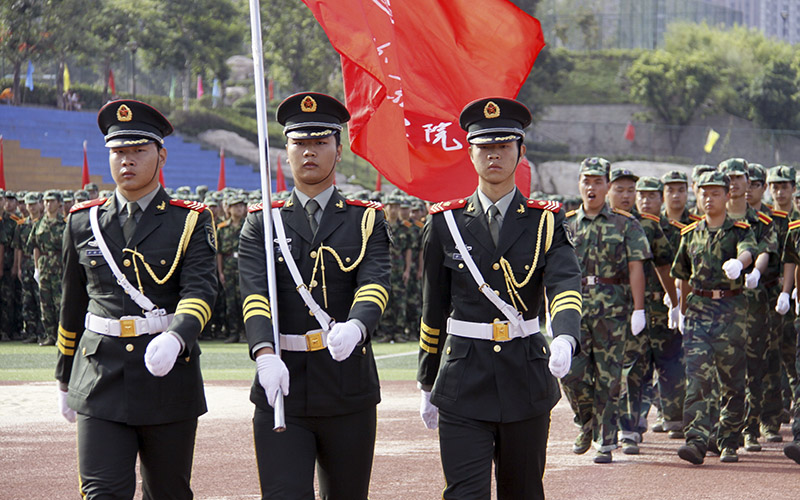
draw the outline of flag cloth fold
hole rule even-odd
[[[116,91],[115,82],[113,71],[112,69],[109,69],[108,83],[112,97],[116,95]]]
[[[33,91],[34,89],[34,82],[33,78],[34,72],[34,66],[31,60],[29,60],[27,69],[26,78],[26,82],[25,86],[28,90]]]
[[[90,179],[88,162],[87,149],[87,141],[83,141],[83,164],[82,171],[81,190],[87,184],[91,182]]]
[[[628,122],[625,129],[624,134],[624,138],[632,143],[635,139],[636,134],[635,132],[635,128],[632,122]]]
[[[406,192],[431,201],[466,196],[477,187],[477,175],[468,157],[466,134],[458,125],[459,112],[472,100],[489,96],[516,97],[544,43],[539,22],[506,0],[447,0],[409,0],[391,3],[386,0],[303,0],[326,32],[333,46],[341,55],[346,103],[352,117],[348,127],[352,151],[366,159],[390,182]]]
[[[197,99],[198,99],[202,98],[204,94],[202,78],[199,74],[197,80],[197,91],[196,89],[197,95]]]
[[[704,151],[707,153],[712,153],[713,148],[720,136],[721,135],[712,128],[709,131],[706,142],[704,146]]]
[[[63,79],[63,84],[64,92],[69,92],[71,84],[70,79],[70,75],[68,67],[66,63],[64,64]]]
[[[164,179],[163,170],[160,169],[159,172],[159,183],[160,183],[162,187],[166,187]]]
[[[375,187],[375,191],[380,192],[381,192],[382,188],[382,177],[379,171],[377,174],[377,175]]]
[[[287,187],[282,167],[280,158],[280,154],[278,154],[276,160],[276,192],[287,191]]]
[[[225,174],[225,161],[224,148],[220,148],[220,164],[218,182],[217,187],[217,191],[220,191],[226,187]]]

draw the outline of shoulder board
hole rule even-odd
[[[669,223],[675,227],[682,229],[686,227],[687,225],[677,220],[669,220]]]
[[[467,204],[467,199],[463,198],[442,202],[436,203],[430,207],[429,212],[431,214],[433,214],[441,212],[458,208],[462,208]]]
[[[261,211],[263,210],[263,202],[259,202],[259,203],[252,205],[248,206],[248,211],[249,213]],[[283,201],[279,201],[273,201],[273,206],[278,207],[282,206]],[[281,203],[281,206],[276,204]]]
[[[734,226],[745,229],[750,229],[751,227],[749,223],[745,221],[735,221],[734,224]]]
[[[619,209],[613,208],[610,210],[614,213],[619,214],[625,216],[629,218],[634,218],[632,214],[626,211]]]
[[[230,219],[226,219],[228,220],[224,220],[217,224],[216,228],[219,229],[226,227],[230,225]]]
[[[690,220],[697,222],[703,219],[703,217],[699,215],[690,213],[689,216]]]
[[[403,226],[407,227],[407,228],[412,226],[413,225],[411,221],[405,220],[403,221],[402,222]]]
[[[531,208],[536,208],[550,211],[554,213],[558,213],[561,207],[561,203],[555,201],[547,200],[542,200],[529,199],[527,202],[527,206]]]
[[[107,198],[96,198],[98,199],[89,200],[73,205],[70,210],[70,213],[72,213],[88,208],[99,205],[101,205],[107,201]]]
[[[566,212],[565,217],[569,218],[577,214],[577,209],[576,209]]]
[[[696,228],[698,224],[699,221],[696,221],[682,228],[681,233],[682,236],[690,232]]]
[[[651,221],[660,222],[660,218],[657,216],[647,213],[640,213],[640,216],[643,218],[651,220]]]
[[[788,229],[791,230],[795,229],[800,227],[800,220],[795,220],[797,221],[791,221],[788,226]]]
[[[424,222],[420,220],[418,220],[414,222],[414,225],[419,228],[425,227],[424,226]]]
[[[272,200],[271,203],[271,207],[274,208],[281,208],[285,206],[287,201],[287,200],[282,199],[280,200]],[[262,203],[260,203],[256,205],[260,206],[258,207],[262,207]]]
[[[201,213],[208,207],[202,203],[194,201],[175,199],[170,199],[170,205],[182,207]]]
[[[15,214],[11,214],[11,219],[15,221],[18,225],[22,224],[24,220],[24,218],[16,215]]]
[[[369,208],[373,208],[377,210],[383,210],[383,206],[380,202],[368,200],[349,199],[345,200],[347,205],[364,207]]]
[[[770,211],[774,211],[774,205],[766,203],[764,203],[762,204],[770,210]]]
[[[788,212],[779,210],[773,209],[773,217],[786,218],[788,217]]]
[[[771,223],[773,219],[766,214],[764,212],[758,211],[758,218],[762,223],[767,224]]]

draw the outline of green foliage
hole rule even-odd
[[[766,68],[754,78],[750,86],[748,96],[752,105],[752,113],[756,122],[765,128],[786,130],[795,128],[798,123],[798,116],[800,112],[800,93],[798,93],[798,76],[797,69],[792,64],[790,60],[780,60],[774,59],[767,64]]]

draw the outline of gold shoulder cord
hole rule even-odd
[[[335,258],[341,271],[346,273],[354,270],[360,263],[364,257],[368,240],[372,234],[374,228],[375,218],[375,208],[367,208],[362,218],[361,225],[361,231],[362,243],[360,253],[355,262],[349,266],[345,266],[337,252],[332,248],[321,243],[319,249],[316,253],[315,263],[310,283],[308,287],[309,292],[314,289],[315,278],[318,268],[321,270],[322,280],[322,285],[325,307],[328,308],[325,269],[325,265],[323,257],[324,250],[328,252]]]
[[[144,260],[144,256],[135,249],[124,248],[122,252],[128,252],[132,254],[133,258],[134,268],[140,292],[144,293],[138,268],[137,259],[141,260],[144,267],[152,279],[159,285],[166,283],[174,273],[179,263],[181,258],[185,252],[197,222],[199,213],[190,209],[185,221],[183,232],[180,239],[172,265],[165,277],[161,279],[158,278],[149,264]]]
[[[537,236],[537,241],[533,260],[528,273],[522,283],[516,281],[513,270],[510,263],[503,257],[500,258],[499,262],[503,271],[508,293],[515,308],[519,309],[516,304],[515,297],[519,302],[524,311],[528,309],[516,290],[527,285],[532,277],[535,271],[540,253],[542,236],[543,230],[546,224],[547,230],[545,241],[545,253],[547,253],[552,243],[552,239],[554,230],[553,223],[554,218],[552,212],[545,210],[543,215],[540,219]]]

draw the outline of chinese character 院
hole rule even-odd
[[[429,124],[422,125],[425,132],[426,142],[433,144],[441,143],[443,150],[450,151],[462,149],[462,144],[454,138],[449,146],[447,143],[447,129],[453,122],[441,122],[437,125]],[[433,140],[430,139],[433,134]]]

